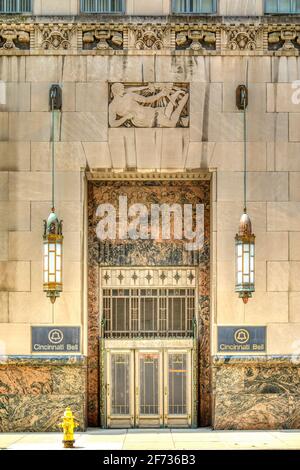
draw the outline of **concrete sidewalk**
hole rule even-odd
[[[275,431],[214,431],[209,428],[203,428],[192,430],[167,429],[157,430],[112,430],[90,429],[84,433],[77,433],[75,446],[80,449],[107,450],[235,450],[259,450],[263,449],[270,450],[300,450],[300,431],[279,430]],[[53,450],[62,449],[62,433],[9,433],[0,435],[0,449],[19,450]]]

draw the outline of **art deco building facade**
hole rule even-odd
[[[295,0],[126,0],[0,0],[0,431],[54,431],[65,408],[70,405],[83,430],[87,426],[120,427],[185,427],[212,426],[216,429],[268,429],[300,427],[300,99],[300,2]],[[247,207],[255,237],[255,263],[250,241],[235,253],[236,236],[244,206],[245,182]],[[175,220],[182,215],[203,223],[199,246],[188,249]],[[242,263],[236,268],[236,255],[251,264],[243,279],[249,287],[255,264],[255,291],[247,303],[235,291]],[[44,270],[49,288],[53,274],[48,272],[55,251],[60,296],[52,303],[43,289],[43,242],[48,264]],[[169,236],[163,237],[153,213],[163,205],[175,212]],[[55,164],[55,209],[59,220],[50,217],[43,240],[43,221],[52,209],[52,160]],[[62,108],[52,110],[49,94],[52,84],[61,86]],[[101,238],[103,217],[110,211],[113,217],[110,227],[118,236]],[[139,238],[131,236],[137,227],[129,223],[138,211],[143,215]],[[51,237],[63,235],[63,256]],[[241,106],[241,87],[246,86],[248,105]],[[245,215],[242,228],[251,226]],[[187,239],[191,226],[184,233]]]

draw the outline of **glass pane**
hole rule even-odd
[[[123,10],[123,0],[81,0],[81,12],[94,13],[100,12],[105,13],[111,13],[122,12]]]
[[[244,266],[243,268],[244,274],[249,274],[249,253],[244,253]]]
[[[170,354],[169,357],[169,414],[178,415],[187,413],[187,354]]]
[[[44,273],[44,283],[48,283],[48,273],[46,270]]]
[[[215,4],[216,4],[215,0],[173,0],[173,11],[179,13],[211,13],[215,12]]]
[[[54,273],[55,271],[55,254],[54,252],[50,252],[49,255],[49,271],[50,273]]]
[[[300,0],[295,0],[294,5],[295,3],[294,10],[296,13],[300,13]]]
[[[129,299],[127,298],[113,298],[113,331],[118,332],[124,332],[129,330]]]
[[[266,13],[277,13],[278,11],[278,0],[266,0]]]
[[[279,3],[278,8],[278,12],[281,13],[287,13],[291,12],[291,0],[280,0]]]
[[[184,299],[180,298],[172,298],[170,299],[169,300],[169,330],[172,331],[184,331],[185,329],[185,303]]]
[[[158,383],[158,376],[159,358],[158,354],[152,354],[141,354],[140,357],[140,415],[157,415],[159,412],[159,406]]]
[[[48,271],[48,256],[46,256],[48,255],[44,256],[44,270],[47,271]]]
[[[149,332],[158,330],[157,329],[157,299],[155,298],[141,298],[141,320],[140,327],[141,331],[149,331]]]
[[[129,366],[129,354],[125,353],[121,354],[113,354],[111,357],[111,415],[128,415],[130,410],[129,409]]]
[[[61,275],[60,271],[56,271],[56,281],[57,283],[61,283]]]
[[[61,255],[61,243],[56,243],[56,251],[58,255]]]
[[[62,257],[58,256],[56,258],[56,270],[59,270],[60,272],[61,268],[61,258]]]

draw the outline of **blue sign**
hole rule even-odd
[[[48,327],[40,326],[32,326],[31,331],[32,353],[57,353],[55,352],[63,353],[76,353],[80,352],[80,327],[74,327],[52,326]]]
[[[253,352],[257,353],[266,351],[266,326],[219,326],[218,329],[218,352],[230,353]]]

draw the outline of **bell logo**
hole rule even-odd
[[[54,344],[58,344],[62,342],[64,338],[63,332],[61,330],[57,329],[54,329],[50,331],[48,335],[48,340],[49,338],[50,343]]]
[[[248,342],[250,337],[249,333],[247,330],[243,329],[240,329],[235,332],[234,337],[235,341],[240,344],[244,344]]]

